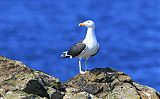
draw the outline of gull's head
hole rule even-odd
[[[86,26],[87,28],[91,28],[89,27],[94,28],[95,26],[95,25],[93,21],[89,20],[88,20],[84,22],[79,24],[79,26]]]

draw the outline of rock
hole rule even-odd
[[[110,68],[97,68],[90,71],[88,71],[84,74],[80,74],[74,77],[68,81],[63,85],[67,89],[65,94],[64,99],[159,99],[159,93],[157,92],[153,89],[146,86],[140,85],[132,81],[131,77],[122,72],[117,71]],[[78,97],[83,97],[81,98],[76,98]],[[85,92],[85,94],[83,93],[81,92]],[[89,96],[93,96],[92,98]]]
[[[84,92],[80,92],[80,90],[73,88],[66,88],[66,92],[64,97],[62,98],[65,99],[99,99],[93,95],[83,91]]]
[[[40,84],[38,80],[31,80],[27,83],[26,87],[22,90],[25,92],[29,94],[35,94],[42,97],[48,97],[49,99],[49,93],[48,95],[47,90],[43,87],[44,86]]]
[[[137,83],[132,80],[131,77],[124,73],[110,68],[96,68],[86,72],[85,74],[79,74],[66,82],[62,84],[59,80],[59,79],[48,75],[40,71],[37,71],[30,68],[21,63],[21,62],[8,59],[0,56],[0,99],[160,99],[160,93],[155,90],[154,89]]]
[[[61,94],[61,83],[58,78],[52,77],[40,71],[36,71],[31,69],[23,64],[21,62],[8,59],[0,56],[0,97],[4,97],[6,99],[14,99],[9,97],[15,97],[15,99],[33,98],[42,99],[47,99],[52,97],[50,96],[59,97],[56,99],[62,98],[63,96],[63,94]]]
[[[140,95],[142,99],[160,99],[160,93],[159,92],[155,92],[157,91],[152,88],[147,86],[141,85],[137,84],[139,83],[133,82],[133,84],[137,89],[137,90]]]
[[[36,99],[34,98],[39,99],[48,99],[44,97],[45,98],[43,98],[37,95],[32,94],[28,94],[21,91],[9,91],[9,93],[8,91],[4,97],[4,99]]]

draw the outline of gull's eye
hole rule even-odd
[[[91,22],[86,22],[89,23]]]

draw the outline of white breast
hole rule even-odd
[[[84,50],[78,57],[81,58],[88,58],[93,55],[98,51],[99,45],[96,40],[94,41],[89,41],[85,40],[82,42],[86,44],[86,48]]]
[[[89,27],[91,28],[88,28],[86,36],[84,40],[83,39],[83,43],[87,44],[86,45],[86,49],[85,47],[84,51],[81,52],[79,56],[78,54],[78,58],[88,58],[93,55],[98,51],[99,45],[96,38],[94,31],[94,27]]]

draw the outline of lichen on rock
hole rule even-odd
[[[93,70],[89,71],[82,75],[83,74],[80,74],[74,77],[65,83],[64,85],[67,88],[66,93],[64,97],[68,97],[67,96],[71,98],[76,94],[83,94],[80,92],[85,92],[93,96],[97,98],[98,99],[159,99],[159,93],[155,91],[155,90],[143,85],[140,85],[132,81],[131,77],[124,73],[110,68],[97,68],[95,69],[91,69]],[[150,96],[150,98],[146,95],[142,94],[147,92],[151,92],[147,94],[151,95]],[[68,91],[71,87],[72,90],[74,88],[78,91]],[[144,92],[144,88],[146,89],[145,92]],[[71,93],[74,95],[69,95],[67,94],[72,94]],[[88,96],[87,99],[91,97],[89,96]],[[68,99],[70,98],[65,98]]]
[[[16,97],[15,99],[22,99],[26,98],[29,99],[33,99],[37,98],[38,99],[50,98],[50,96],[55,96],[55,99],[57,94],[59,95],[58,98],[62,98],[64,96],[62,95],[60,90],[61,88],[61,83],[58,78],[53,77],[40,71],[37,71],[30,68],[18,61],[11,60],[7,58],[3,57],[0,57],[0,93],[0,97],[4,97],[6,99],[14,99],[12,98],[9,97]],[[53,95],[54,94],[56,95]]]
[[[86,72],[85,74],[79,74],[64,83],[61,83],[59,79],[51,76],[47,74],[40,71],[37,71],[30,68],[18,61],[13,60],[0,56],[0,99],[160,99],[160,93],[152,88],[151,88],[147,86],[141,85],[133,81],[130,76],[122,72],[115,70],[111,68],[96,68]]]

